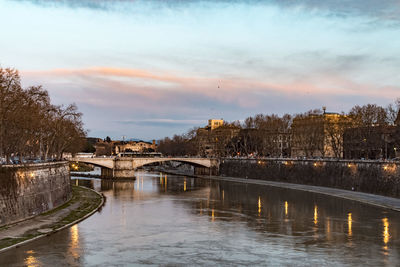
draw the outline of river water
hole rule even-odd
[[[400,266],[400,217],[399,213],[373,207],[356,202],[306,192],[256,185],[250,185],[146,172],[138,172],[136,181],[114,181],[73,177],[73,183],[90,187],[103,193],[107,199],[104,207],[97,213],[73,227],[0,255],[0,264],[6,266],[119,266],[142,265],[257,265],[336,266],[341,265]]]

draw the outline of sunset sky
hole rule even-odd
[[[315,0],[225,1],[167,0],[161,1],[97,1],[93,0],[27,1],[2,0],[0,4],[0,66],[17,68],[20,72],[24,86],[42,84],[49,92],[55,104],[76,103],[84,115],[83,120],[90,136],[121,138],[121,136],[149,140],[184,132],[195,126],[204,126],[209,118],[223,118],[228,121],[241,120],[258,113],[297,113],[324,106],[330,111],[347,111],[356,104],[374,103],[385,106],[400,96],[400,1],[350,0],[319,1]]]

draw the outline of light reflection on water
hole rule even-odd
[[[352,235],[352,213],[348,213],[348,236],[351,237]]]
[[[38,261],[34,255],[35,254],[34,250],[30,250],[26,252],[26,257],[24,263],[27,267],[35,267],[40,266],[40,262]]]
[[[70,235],[71,239],[69,248],[69,252],[74,258],[75,259],[79,258],[79,234],[78,225],[76,224],[70,228]]]
[[[318,208],[315,204],[314,211],[314,224],[317,225],[318,221]]]
[[[287,217],[288,213],[288,203],[289,202],[285,201],[285,214]]]
[[[90,187],[103,192],[107,198],[106,203],[102,210],[79,224],[44,239],[39,240],[15,250],[0,254],[0,263],[17,266],[24,265],[51,265],[60,264],[81,266],[146,264],[223,265],[237,264],[242,265],[363,265],[371,266],[384,265],[392,266],[399,265],[400,260],[399,228],[400,216],[396,213],[341,199],[292,190],[198,179],[153,173],[138,172],[136,181],[115,181],[85,178],[73,180],[73,183]]]
[[[390,237],[389,230],[389,223],[387,218],[382,219],[384,228],[383,233],[383,239],[385,246],[389,241]]]

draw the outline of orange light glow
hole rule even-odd
[[[351,236],[352,236],[352,213],[348,213],[348,235]]]
[[[384,228],[383,233],[383,240],[385,244],[385,245],[389,242],[390,238],[389,227],[389,223],[387,218],[386,218],[382,219],[382,220]]]
[[[285,215],[288,215],[288,203],[289,202],[285,201]]]
[[[314,224],[316,225],[318,222],[318,209],[316,205],[314,208]]]

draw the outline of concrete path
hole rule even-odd
[[[68,202],[60,207],[56,208],[45,213],[24,221],[4,226],[0,228],[0,252],[7,250],[25,243],[61,230],[78,222],[92,214],[100,208],[104,202],[104,197],[100,194],[90,189],[76,186],[73,186],[72,192],[73,194],[72,199]]]
[[[50,226],[55,223],[62,220],[62,218],[66,217],[70,212],[80,207],[80,203],[75,203],[65,208],[51,214],[38,216],[18,223],[13,224],[0,230],[0,241],[5,238],[18,238],[22,237],[26,233],[28,233],[38,229],[38,232],[49,229],[51,230]]]
[[[333,188],[316,186],[297,184],[288,183],[271,181],[251,179],[240,178],[234,177],[210,176],[195,176],[200,178],[242,183],[247,183],[285,188],[304,191],[322,194],[357,201],[364,203],[397,211],[400,211],[400,199],[378,195],[352,191]]]

